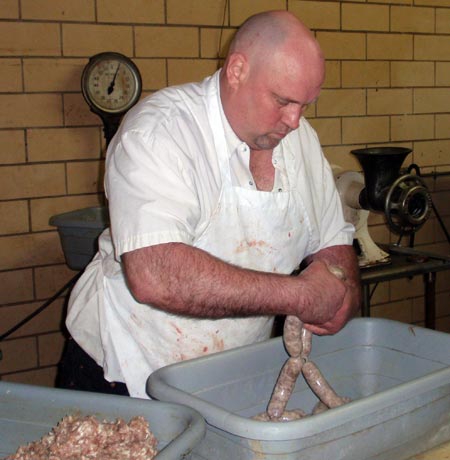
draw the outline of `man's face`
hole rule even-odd
[[[323,72],[319,71],[315,73],[307,72],[293,65],[287,65],[284,59],[271,59],[271,64],[267,66],[259,65],[250,72],[248,77],[241,85],[238,92],[239,116],[235,127],[238,136],[254,150],[270,150],[277,146],[283,137],[299,126],[300,118],[307,107],[317,99],[323,79]]]

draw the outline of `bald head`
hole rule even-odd
[[[225,114],[238,137],[249,144],[254,149],[269,149],[274,147],[284,136],[297,127],[304,108],[318,97],[325,73],[324,60],[320,46],[311,32],[298,18],[286,11],[270,11],[255,15],[246,20],[237,32],[232,42],[220,76],[221,99]]]
[[[316,40],[310,30],[291,13],[286,11],[269,11],[254,15],[247,19],[237,31],[233,40],[230,45],[229,54],[238,53],[243,53],[250,62],[258,63],[265,62],[272,57],[276,53],[288,51],[292,54],[292,58],[308,57],[307,54],[313,55],[319,59],[322,59],[322,53]]]

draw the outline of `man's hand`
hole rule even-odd
[[[309,312],[303,319],[306,327],[314,333],[320,335],[337,333],[357,312],[361,304],[361,290],[358,264],[354,249],[350,246],[334,246],[322,250],[308,258],[309,267],[299,276],[317,276],[323,278],[318,282],[308,280],[311,287],[316,289],[316,294],[314,305],[309,305]],[[344,273],[344,280],[338,272],[338,276],[331,273],[335,266]],[[311,297],[307,297],[314,299],[314,292]],[[310,271],[314,267],[314,272]]]
[[[311,263],[298,277],[298,281],[302,287],[300,296],[302,296],[300,318],[304,323],[317,325],[325,323],[332,320],[343,303],[347,288],[343,281],[338,278],[329,270],[328,266],[325,262],[318,260]]]

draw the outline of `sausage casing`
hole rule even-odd
[[[314,407],[312,411],[312,415],[314,415],[319,414],[328,410],[329,409],[322,401],[318,401]]]
[[[278,418],[271,419],[266,411],[257,415],[252,417],[253,420],[261,421],[268,422],[266,421],[279,422],[285,422],[297,420],[308,417],[307,413],[300,409],[294,409],[292,410],[288,410],[283,412],[281,416]]]
[[[284,411],[278,420],[278,421],[283,422],[298,420],[307,417],[308,415],[307,413],[300,409],[294,409],[292,410],[288,410]]]
[[[292,357],[298,357],[302,352],[302,343],[301,336],[303,328],[303,324],[301,320],[297,317],[292,315],[288,315],[285,320],[283,331],[283,338],[284,344],[288,353]]]
[[[302,358],[307,358],[309,355],[311,351],[312,345],[312,332],[307,329],[303,328],[302,327],[301,336],[302,348],[302,352],[301,354]]]
[[[271,419],[278,419],[283,413],[294,388],[298,376],[301,372],[303,361],[300,357],[296,358],[289,358],[286,362],[281,370],[268,405],[267,411]]]
[[[312,390],[323,403],[330,408],[338,407],[346,403],[347,401],[336,394],[316,365],[311,361],[306,361],[302,367],[302,372],[308,384]]]

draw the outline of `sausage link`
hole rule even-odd
[[[312,332],[307,329],[303,328],[302,327],[301,334],[302,350],[303,350],[301,354],[302,358],[307,359],[311,351],[312,343]]]
[[[284,344],[288,353],[292,357],[298,357],[302,352],[302,343],[301,336],[303,328],[303,324],[301,320],[297,317],[292,315],[288,315],[285,320],[283,331],[283,338]]]
[[[268,415],[267,411],[260,413],[252,417],[253,420],[260,421],[270,421],[269,415]]]
[[[283,422],[298,420],[306,417],[309,415],[300,409],[294,409],[292,410],[285,410],[282,414],[278,420],[278,421]]]
[[[285,320],[283,331],[283,339],[285,347],[290,357],[286,362],[281,370],[265,413],[254,416],[255,420],[287,421],[299,419],[307,415],[300,409],[284,411],[293,391],[298,375],[302,372],[308,384],[320,400],[313,410],[313,414],[319,413],[330,408],[337,407],[350,401],[348,398],[342,398],[337,395],[320,372],[316,365],[308,360],[312,345],[312,333],[303,327],[302,321],[296,316],[288,315]],[[329,265],[330,272],[343,281],[346,279],[345,273],[340,267]]]
[[[314,407],[312,411],[312,415],[314,415],[319,414],[328,410],[329,409],[322,401],[318,401]]]
[[[332,265],[329,265],[328,268],[331,273],[341,280],[344,281],[346,280],[346,276],[344,270],[340,267]]]
[[[312,361],[308,361],[303,364],[302,372],[308,384],[312,390],[323,403],[330,408],[334,408],[342,405],[346,403],[345,399],[338,396],[329,384],[316,365]]]
[[[300,409],[295,409],[291,410],[284,411],[280,417],[275,419],[270,418],[268,413],[264,412],[256,415],[252,417],[253,420],[260,421],[285,422],[297,420],[308,417],[307,413]]]
[[[278,419],[283,413],[294,388],[298,376],[301,372],[303,361],[300,357],[296,358],[289,358],[282,368],[276,383],[270,400],[267,409],[268,414],[271,419]]]

